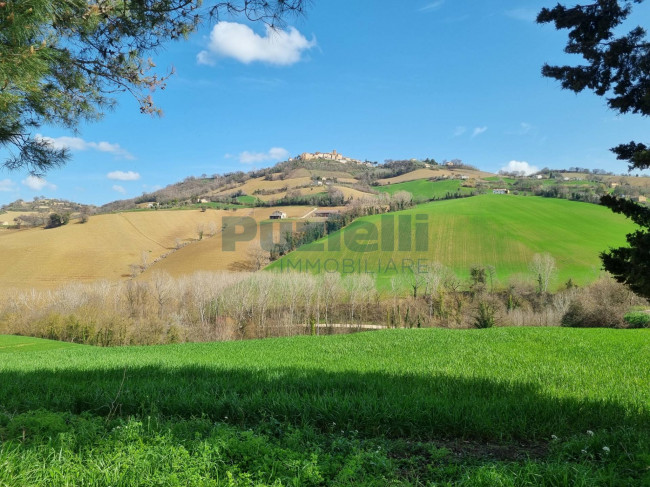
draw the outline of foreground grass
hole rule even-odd
[[[75,345],[55,350],[43,349],[52,342],[0,336],[0,346],[12,345],[0,360],[0,485],[548,485],[641,485],[650,482],[650,336],[642,330],[508,329],[473,331],[429,330],[398,330],[332,337],[303,337],[231,343],[104,349]],[[16,347],[18,342],[42,344],[42,351],[28,351],[30,346]]]

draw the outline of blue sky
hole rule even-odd
[[[187,41],[173,43],[153,56],[160,71],[174,67],[176,73],[168,82],[165,90],[154,93],[155,102],[165,111],[162,119],[140,114],[135,99],[120,95],[118,107],[99,122],[82,126],[77,134],[54,127],[43,127],[38,133],[72,149],[72,160],[66,167],[50,171],[43,180],[30,179],[27,174],[0,169],[0,203],[41,195],[97,204],[141,194],[188,177],[263,167],[305,151],[338,151],[350,157],[372,160],[433,157],[438,160],[459,158],[482,169],[495,172],[516,160],[539,168],[579,166],[625,172],[626,164],[617,161],[607,149],[628,140],[647,141],[650,121],[635,115],[618,116],[606,107],[605,100],[586,92],[578,95],[560,89],[558,82],[540,76],[542,63],[578,62],[563,53],[567,33],[533,23],[537,11],[544,6],[553,6],[556,2],[531,0],[483,2],[465,0],[373,1],[314,0],[305,18],[290,19],[286,30],[269,40],[264,26],[230,18],[205,26]],[[649,18],[648,4],[637,5],[635,19]]]

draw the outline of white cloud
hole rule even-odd
[[[477,127],[473,130],[472,137],[475,137],[484,133],[488,130],[488,127],[486,126],[482,127]]]
[[[501,171],[506,172],[514,172],[521,173],[525,175],[530,175],[538,172],[539,170],[536,166],[530,165],[529,162],[512,160],[505,166],[501,168]]]
[[[50,183],[43,178],[37,177],[38,176],[28,175],[25,179],[21,181],[23,185],[27,186],[30,189],[34,191],[40,191],[45,188],[53,190],[57,188],[54,184]]]
[[[248,64],[256,61],[285,66],[297,63],[301,60],[302,53],[316,46],[316,39],[308,40],[296,29],[292,27],[287,30],[275,30],[267,25],[265,35],[261,36],[256,33],[248,26],[243,24],[230,22],[219,22],[212,28],[208,49],[198,53],[196,61],[200,64],[214,65],[217,58],[222,57],[233,58],[243,63]]]
[[[134,181],[140,179],[140,174],[136,172],[132,171],[114,171],[107,174],[107,178],[112,180],[127,181]]]
[[[241,163],[248,164],[276,161],[284,160],[289,156],[289,152],[283,148],[272,148],[267,152],[256,152],[258,153],[253,152],[245,151],[239,154],[238,158]]]
[[[134,156],[120,146],[119,144],[102,141],[98,142],[90,142],[78,137],[70,137],[64,136],[55,138],[44,136],[37,134],[35,139],[44,142],[56,149],[67,149],[79,151],[92,150],[96,150],[102,152],[109,153],[121,158],[132,160]]]
[[[455,136],[453,137],[458,137],[464,134],[467,130],[467,128],[463,126],[457,126],[454,131],[453,135]]]
[[[444,0],[440,0],[433,2],[426,5],[418,10],[422,12],[438,10],[444,4]]]
[[[113,185],[112,188],[113,190],[122,194],[126,194],[127,193],[126,189],[122,186],[118,185]]]
[[[4,180],[0,180],[0,192],[9,192],[14,191],[17,189],[15,184],[12,180],[8,179],[2,179]]]

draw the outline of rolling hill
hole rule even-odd
[[[247,208],[234,211],[210,210],[204,212],[197,210],[127,212],[92,216],[85,225],[74,221],[67,225],[52,229],[39,228],[17,231],[0,232],[0,289],[51,288],[72,281],[90,282],[103,279],[112,280],[122,279],[130,276],[130,265],[141,265],[143,253],[149,265],[166,253],[201,254],[202,248],[220,244],[219,236],[207,238],[211,230],[219,232],[221,228],[221,219],[225,216],[245,216],[260,220],[267,219],[274,208],[252,209]],[[192,271],[205,268],[212,270],[227,270],[229,265],[242,257],[237,255],[218,258],[211,254],[203,260],[195,256],[189,258],[192,264],[180,263],[183,269]],[[177,240],[182,244],[198,241],[197,227],[203,225],[205,236],[203,241],[186,246],[176,251]],[[289,216],[302,216],[313,208],[292,207],[285,210]],[[240,246],[245,252],[245,243]]]
[[[416,266],[419,258],[424,263],[439,262],[453,269],[459,277],[467,277],[472,265],[495,266],[497,278],[504,283],[510,276],[528,273],[528,265],[534,254],[548,252],[556,259],[559,272],[557,284],[562,284],[570,279],[578,283],[589,282],[598,276],[600,267],[599,253],[611,246],[625,245],[625,235],[635,228],[629,221],[601,206],[555,199],[506,195],[483,195],[475,197],[429,203],[395,214],[392,221],[386,220],[390,215],[377,215],[361,218],[342,230],[301,248],[271,264],[267,269],[278,271],[296,270],[314,272],[372,272],[382,286],[387,286],[390,279],[397,271]],[[378,239],[362,239],[367,231],[377,230]],[[400,230],[399,219],[404,219],[406,225]],[[389,235],[391,226],[395,232],[394,238]],[[361,237],[354,243],[355,232]],[[378,250],[371,249],[374,243]]]

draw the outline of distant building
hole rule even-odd
[[[641,195],[636,198],[638,202],[643,203],[647,202],[647,197]]]
[[[304,162],[314,160],[330,160],[337,161],[342,163],[367,164],[355,159],[344,156],[337,152],[337,150],[333,150],[332,152],[328,153],[314,152],[316,153],[309,153],[305,152],[298,156],[298,159]]]
[[[284,212],[277,210],[270,214],[270,219],[274,220],[281,219],[285,219],[287,218],[287,214]]]
[[[611,184],[610,182],[610,187],[613,188],[615,188],[619,186],[619,183],[613,182]]]
[[[493,189],[493,194],[509,194],[509,190],[505,188],[500,188],[496,189]]]

